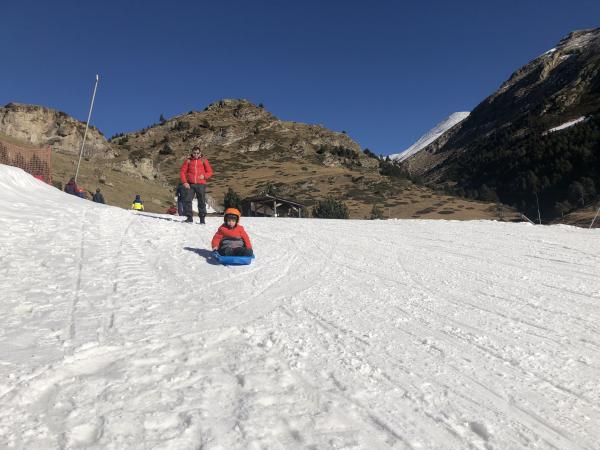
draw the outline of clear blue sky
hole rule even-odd
[[[208,1],[74,1],[22,0],[2,3],[0,34],[0,104],[15,102],[38,104],[62,110],[85,121],[96,72],[102,75],[92,121],[108,137],[118,132],[137,130],[157,121],[161,113],[167,117],[191,110],[201,110],[210,103],[221,98],[245,98],[263,105],[280,119],[321,124],[336,131],[345,131],[361,145],[383,155],[403,150],[444,117],[455,111],[471,110],[502,83],[514,70],[552,47],[571,30],[600,27],[600,0],[542,1],[512,0],[418,1],[293,1],[230,0]]]

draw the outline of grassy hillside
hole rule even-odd
[[[174,192],[161,184],[122,172],[118,168],[118,161],[98,158],[94,159],[82,159],[77,183],[86,190],[89,200],[98,186],[101,190],[107,203],[108,204],[125,208],[129,208],[136,194],[141,194],[147,211],[159,213],[164,213],[173,200]],[[75,173],[77,165],[77,156],[53,152],[52,161],[53,182],[64,186]]]

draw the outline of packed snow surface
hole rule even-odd
[[[412,146],[400,153],[390,155],[390,158],[399,161],[403,161],[437,140],[447,131],[467,118],[471,114],[468,112],[457,112],[452,114],[441,122],[439,123],[432,129],[419,138]]]
[[[440,449],[598,448],[600,433],[600,230],[480,221],[378,221],[242,218],[256,248],[257,258],[251,266],[224,267],[210,260],[209,242],[221,219],[208,217],[208,226],[182,224],[167,216],[138,214],[69,196],[26,175],[17,168],[0,166],[0,448],[323,449],[372,449],[405,448]]]
[[[587,116],[583,116],[578,118],[564,123],[559,126],[547,130],[545,134],[554,132],[566,129],[571,127],[577,124],[587,120]]]

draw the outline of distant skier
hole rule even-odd
[[[138,194],[137,194],[132,204],[131,209],[138,211],[143,211],[144,209],[144,205],[140,195]]]
[[[253,256],[253,251],[249,236],[239,222],[241,214],[236,208],[226,208],[224,215],[224,223],[219,227],[212,240],[211,244],[213,251],[217,251],[221,256]]]
[[[78,189],[79,189],[76,183],[74,178],[71,178],[67,184],[65,186],[64,191],[69,194],[73,195],[78,196]]]
[[[168,209],[167,208],[166,214],[175,215],[177,215],[177,207],[173,204],[172,203]]]
[[[102,193],[101,192],[100,188],[97,188],[92,198],[93,202],[105,204],[105,201]]]
[[[206,207],[205,196],[206,182],[213,174],[212,167],[207,159],[202,160],[202,149],[198,146],[194,146],[190,157],[184,161],[180,171],[180,178],[186,191],[185,192],[184,216],[187,216],[185,223],[193,223],[193,214],[192,203],[195,196],[198,198],[200,223],[205,225]]]

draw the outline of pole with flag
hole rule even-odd
[[[88,130],[94,103],[96,93],[99,80],[99,76],[100,75],[96,74],[96,78],[89,112],[86,124],[86,126],[81,146],[79,158],[76,172],[74,180],[77,181],[77,178],[84,149],[87,133]]]

